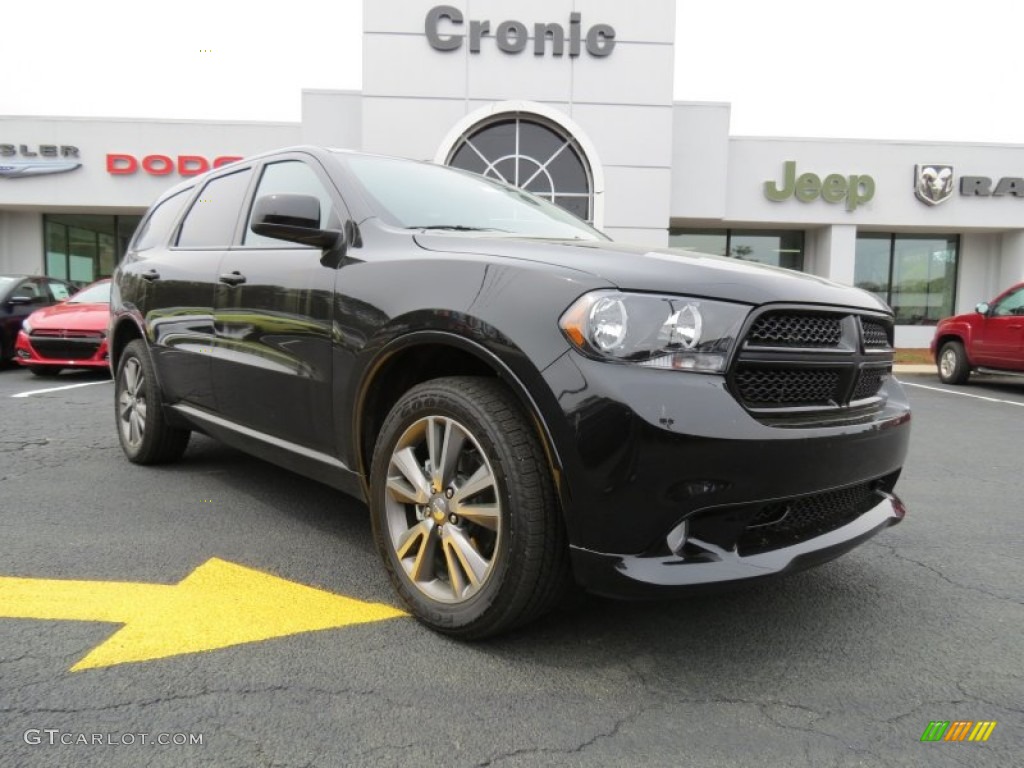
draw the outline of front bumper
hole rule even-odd
[[[832,410],[824,415],[800,414],[792,419],[772,419],[746,410],[738,401],[725,377],[608,364],[571,354],[562,357],[543,372],[560,410],[547,419],[562,471],[557,475],[577,580],[588,589],[609,594],[636,594],[703,583],[739,581],[792,570],[834,557],[902,517],[902,507],[892,494],[906,456],[910,430],[910,408],[900,384],[890,377],[882,386],[881,397],[865,406]]]
[[[625,599],[666,597],[677,594],[706,591],[710,588],[728,588],[758,580],[800,571],[837,558],[888,527],[902,521],[906,511],[901,501],[895,495],[880,493],[880,501],[874,507],[843,527],[794,545],[744,557],[733,550],[726,550],[707,542],[690,539],[687,553],[682,555],[644,556],[599,553],[576,547],[570,549],[576,579],[590,591],[605,596]]]
[[[23,366],[45,368],[109,368],[107,337],[98,337],[83,333],[79,335],[49,336],[36,341],[22,330],[18,334],[15,347],[14,361]]]

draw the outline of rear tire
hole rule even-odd
[[[45,366],[29,366],[30,371],[36,376],[43,377],[53,377],[58,375],[62,369],[57,367]]]
[[[941,346],[937,363],[938,375],[941,381],[947,384],[958,385],[966,383],[971,375],[970,367],[963,344],[958,341],[948,341]]]
[[[382,426],[374,453],[370,483],[370,507],[375,540],[394,587],[411,613],[434,630],[466,640],[496,635],[537,618],[559,600],[570,583],[567,541],[546,457],[538,438],[515,396],[494,379],[451,376],[416,385],[397,402]]]
[[[126,346],[118,363],[115,384],[115,415],[118,435],[123,450],[129,460],[138,464],[155,464],[175,461],[181,457],[186,448],[191,434],[189,430],[171,426],[166,420],[163,410],[163,400],[148,351],[142,339],[135,339]]]

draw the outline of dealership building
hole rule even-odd
[[[402,156],[461,167],[522,186],[591,221],[617,240],[702,251],[790,268],[865,288],[886,300],[897,313],[897,346],[926,347],[937,319],[967,309],[1024,278],[1024,145],[747,137],[731,136],[729,104],[673,101],[675,26],[675,0],[649,0],[641,6],[609,0],[548,0],[544,2],[452,0],[450,5],[408,0],[400,4],[364,1],[363,86],[361,91],[303,90],[301,123],[0,116],[0,273],[43,273],[84,283],[112,272],[147,205],[171,185],[233,159],[283,146],[312,143]]]

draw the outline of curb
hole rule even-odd
[[[927,364],[897,364],[893,366],[893,372],[896,374],[910,374],[935,373],[935,366]]]

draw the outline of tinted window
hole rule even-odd
[[[298,194],[316,197],[320,203],[320,214],[319,227],[326,229],[340,229],[341,225],[340,219],[334,209],[334,204],[327,190],[311,167],[300,161],[284,161],[265,165],[254,199],[275,194]],[[244,244],[249,245],[272,247],[284,247],[291,244],[278,239],[261,236],[252,231],[252,210],[250,212],[244,235]]]
[[[1003,298],[994,308],[993,313],[996,316],[1024,315],[1024,287]]]
[[[44,293],[34,281],[30,280],[25,280],[12,292],[11,297],[36,299],[40,299],[44,298]]]
[[[187,199],[190,189],[186,189],[167,199],[158,204],[141,225],[136,236],[135,250],[140,251],[145,250],[166,242],[174,223],[177,219],[178,215]]]
[[[193,248],[219,248],[231,245],[239,213],[252,171],[247,169],[225,176],[216,178],[207,183],[192,205],[182,225],[177,243],[178,247]]]

